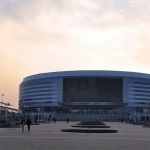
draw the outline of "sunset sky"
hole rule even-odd
[[[0,0],[0,87],[1,99],[4,93],[4,102],[9,102],[16,108],[18,107],[19,93],[19,85],[24,77],[34,74],[47,72],[71,70],[117,70],[150,73],[150,0]]]

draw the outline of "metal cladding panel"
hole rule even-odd
[[[83,77],[87,76],[91,76],[89,77],[95,76],[99,76],[114,77],[131,78],[141,78],[150,79],[150,74],[148,74],[133,72],[117,71],[107,71],[99,70],[101,71],[95,70],[83,70],[85,71],[81,70],[83,71],[64,71],[56,72],[42,73],[29,76],[25,78],[24,78],[23,82],[36,79],[45,78],[56,78],[75,77],[80,76],[78,77],[85,76]]]
[[[69,79],[73,79],[77,80],[81,78],[82,79],[89,79],[90,86],[88,90],[98,84],[92,82],[96,80],[94,79],[99,78],[120,79],[123,81],[122,86],[122,101],[119,102],[127,103],[146,102],[150,101],[149,99],[150,85],[150,74],[139,73],[135,72],[116,71],[96,70],[78,70],[76,71],[66,71],[56,72],[42,73],[29,76],[23,79],[22,83],[20,85],[20,97],[22,97],[25,93],[27,98],[23,97],[21,102],[28,102],[29,98],[31,97],[32,101],[34,99],[33,94],[34,94],[32,90],[34,90],[36,96],[36,90],[42,90],[39,92],[43,92],[43,90],[45,90],[44,92],[47,92],[47,86],[53,86],[49,89],[50,91],[53,87],[52,91],[58,93],[52,95],[51,98],[53,99],[44,99],[44,97],[43,97],[42,101],[51,101],[61,103],[64,101],[64,80]],[[88,94],[91,92],[92,94],[90,98],[90,102],[92,102],[92,98],[95,101],[97,97],[97,101],[96,105],[100,101],[98,100],[99,96],[98,95],[96,96],[94,95],[94,91],[90,91]],[[104,103],[105,101],[110,102],[106,100],[105,95],[105,89],[104,92],[101,88],[101,92],[103,92],[102,97],[103,95]],[[77,94],[80,94],[79,96],[85,97],[86,101],[87,100],[86,96],[89,96],[83,93],[81,94],[81,92]],[[40,97],[36,98],[37,103],[39,101],[40,103]],[[46,94],[44,93],[37,93],[42,95],[38,95],[40,96],[44,96],[42,94]],[[67,102],[69,102],[69,98],[67,98]],[[56,97],[56,94],[57,98],[54,99],[54,95]],[[80,91],[82,90],[84,89],[80,89]],[[78,98],[76,94],[77,100]],[[116,97],[113,98],[116,99]],[[50,85],[45,85],[48,84]]]

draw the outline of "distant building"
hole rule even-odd
[[[29,76],[23,79],[22,83],[20,84],[19,91],[19,108],[24,111],[28,111],[35,112],[39,108],[45,112],[54,111],[59,108],[63,107],[76,108],[86,108],[90,107],[94,108],[107,109],[121,108],[123,107],[137,109],[143,109],[144,107],[149,105],[150,101],[150,74],[138,73],[134,72],[112,71],[105,71],[99,70],[101,71],[71,71],[57,72],[43,73]]]
[[[9,107],[4,106],[0,106],[0,112],[4,111],[14,112],[17,113],[18,111],[18,109],[13,108],[9,106]],[[2,113],[0,113],[0,114],[1,114]]]

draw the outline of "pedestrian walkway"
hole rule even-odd
[[[112,129],[117,129],[119,133],[71,133],[61,132],[61,129],[64,129],[71,128],[71,125],[76,125],[76,122],[68,122],[70,123],[62,122],[58,122],[54,123],[48,123],[37,125],[33,125],[31,126],[31,130],[32,131],[28,132],[26,125],[23,133],[20,128],[0,128],[0,150],[149,150],[150,144],[150,128],[144,128],[141,126],[137,126],[129,124],[117,122],[111,123],[107,123],[107,125],[111,126]]]

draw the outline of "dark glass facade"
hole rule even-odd
[[[64,102],[70,102],[68,101],[75,102],[123,102],[123,79],[119,78],[65,78],[63,81],[63,98]]]

